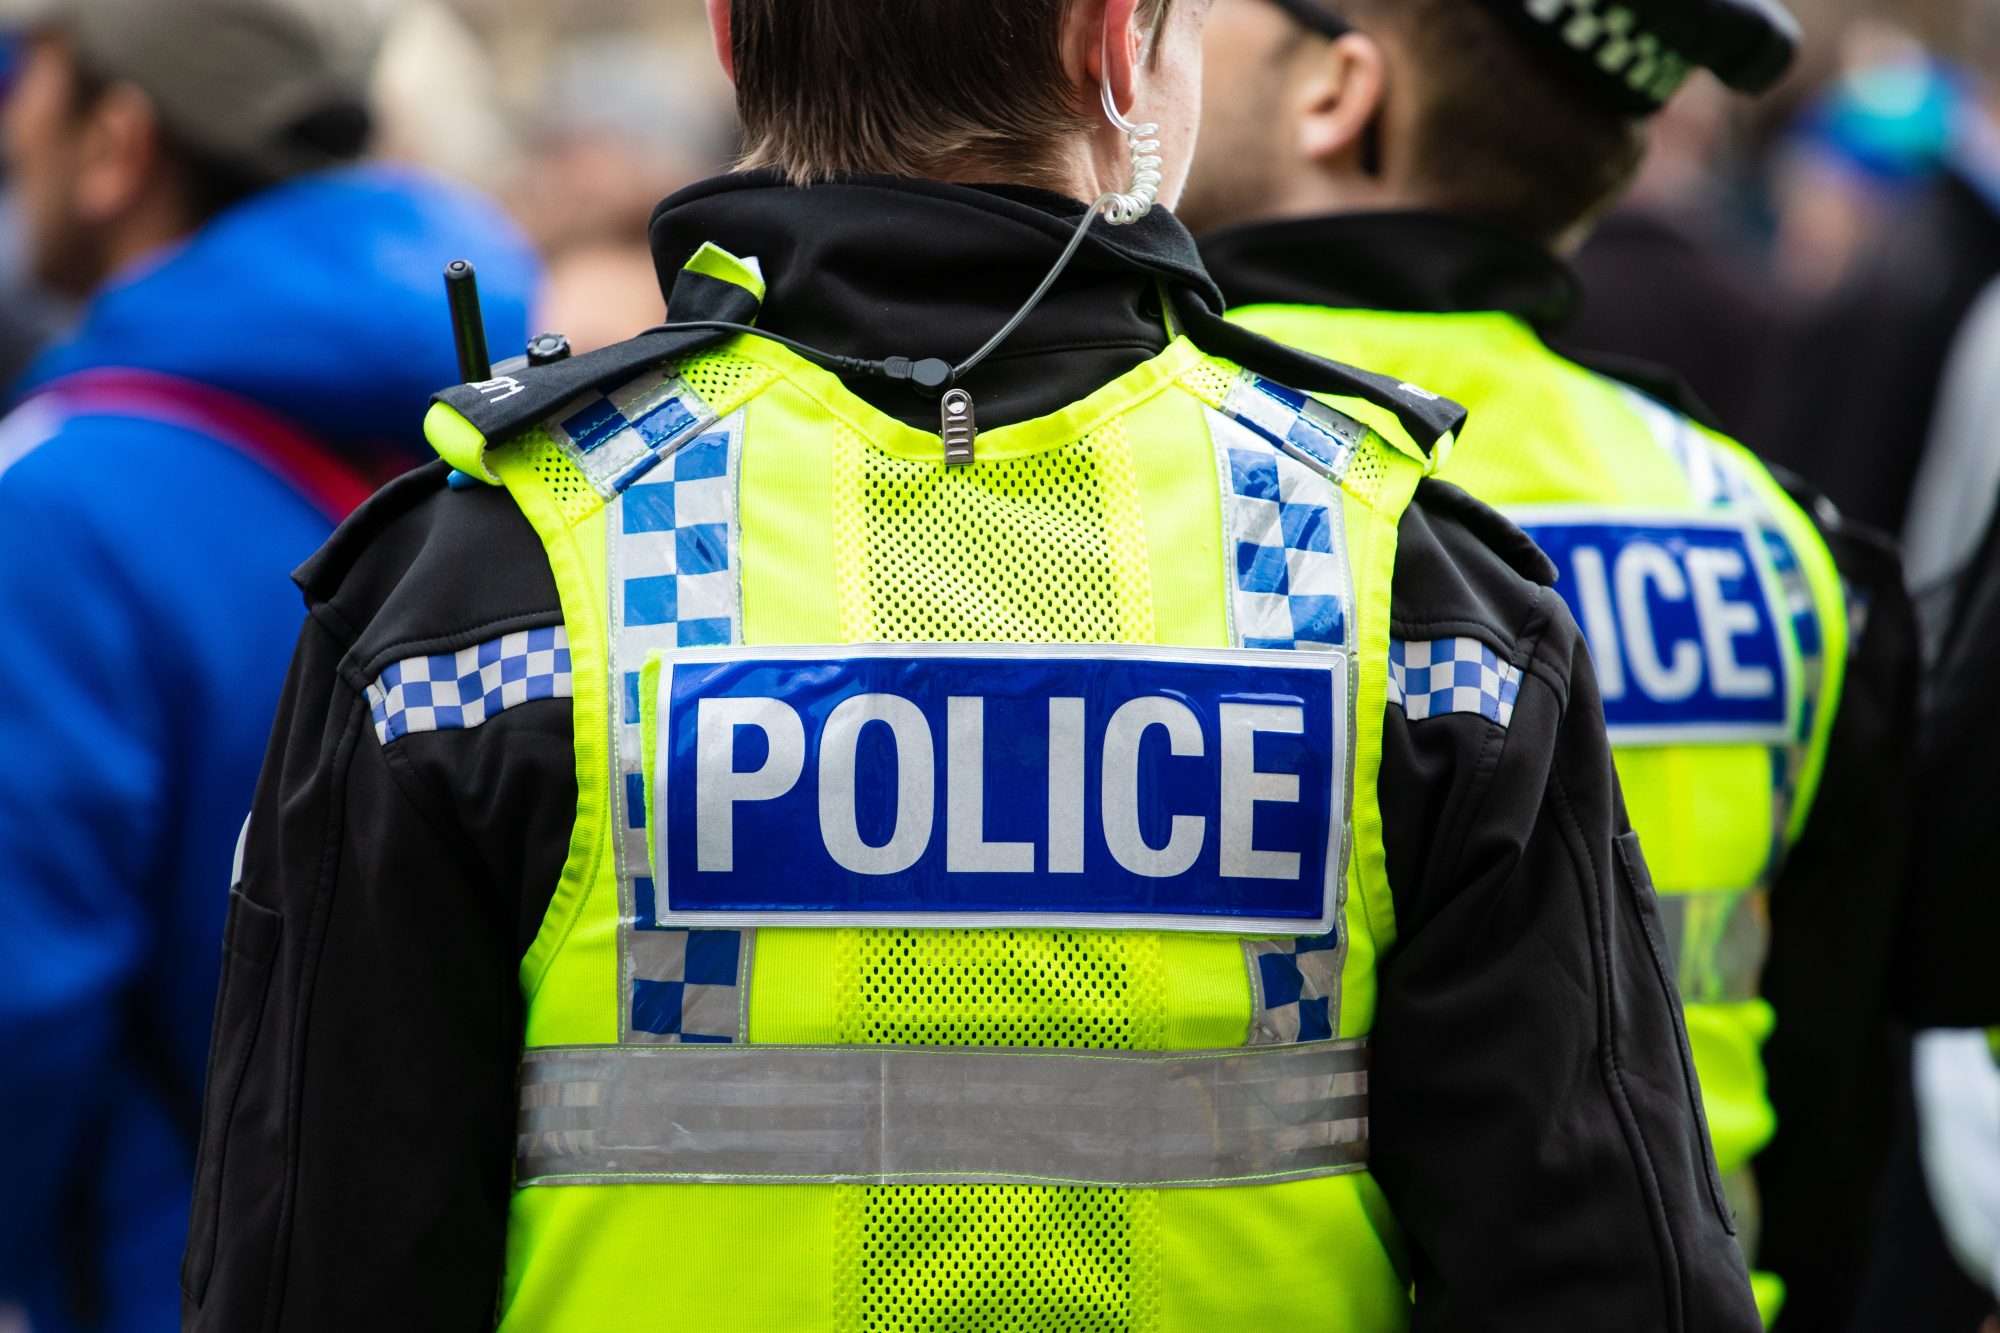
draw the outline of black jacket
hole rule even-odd
[[[1948,173],[1887,229],[1878,245],[1829,300],[1781,334],[1745,435],[1760,452],[1809,479],[1847,513],[1886,532],[1900,535],[1932,421],[1949,352],[1972,302],[2000,272],[2000,214],[1979,190],[1958,174]]]
[[[540,543],[504,492],[449,489],[441,463],[398,482],[369,503],[298,576],[311,607],[250,826],[245,873],[234,901],[188,1263],[187,1327],[196,1330],[470,1329],[490,1323],[503,1264],[523,1002],[516,973],[563,865],[577,793],[567,700],[512,707],[478,728],[377,741],[363,691],[387,663],[562,618]],[[1403,524],[1393,598],[1398,636],[1480,636],[1525,673],[1510,728],[1464,714],[1386,723],[1381,796],[1400,941],[1383,960],[1370,1085],[1374,1172],[1407,1232],[1418,1329],[1754,1330],[1757,1322],[1710,1157],[1645,867],[1623,815],[1591,672],[1544,558],[1507,522],[1451,487],[1425,482]],[[752,176],[697,187],[662,210],[653,239],[667,269],[701,236],[765,262],[767,327],[848,353],[970,351],[1035,286],[1078,205],[1028,193],[857,181],[796,192]],[[976,392],[991,419],[1017,419],[1062,407],[1160,350],[1159,301],[1219,308],[1184,232],[1164,215],[1095,242]],[[935,422],[936,407],[892,385],[860,386],[906,420]]]
[[[1741,437],[1767,380],[1775,333],[1785,309],[1777,292],[1738,256],[1746,249],[1719,219],[1727,213],[1717,200],[1706,196],[1672,208],[1620,208],[1607,215],[1572,261],[1585,296],[1562,332],[1566,344],[1672,367],[1731,435]]]
[[[1772,938],[1763,987],[1779,1018],[1765,1057],[1778,1134],[1754,1165],[1764,1197],[1760,1265],[1778,1272],[1788,1283],[1784,1328],[1836,1328],[1851,1304],[1872,1232],[1870,1199],[1884,1164],[1891,1116],[1888,1020],[1926,1005],[1922,942],[1905,921],[1918,668],[1915,626],[1895,553],[1882,536],[1856,526],[1796,479],[1785,479],[1796,500],[1816,518],[1850,593],[1852,635],[1846,681],[1823,778],[1805,834],[1788,859],[1772,896]],[[1500,311],[1516,315],[1550,340],[1568,325],[1581,291],[1571,271],[1543,248],[1471,221],[1437,213],[1310,218],[1231,229],[1203,242],[1211,270],[1233,304],[1280,302],[1411,312]],[[1703,410],[1666,370],[1565,348],[1573,360],[1622,379],[1699,417]]]

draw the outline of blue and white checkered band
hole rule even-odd
[[[618,389],[571,404],[547,427],[556,444],[605,499],[611,499],[635,483],[686,442],[713,426],[717,418],[704,400],[679,377],[652,370]]]
[[[1351,652],[1355,641],[1351,573],[1340,485],[1368,440],[1368,428],[1311,397],[1244,371],[1232,386],[1221,411],[1208,414],[1222,483],[1225,535],[1232,575],[1231,632],[1233,641],[1246,648],[1277,648],[1309,653]],[[1254,999],[1248,1045],[1287,1044],[1338,1035],[1340,1019],[1340,979],[1347,951],[1344,927],[1319,936],[1244,939],[1243,950]],[[1343,874],[1339,911],[1345,912],[1345,879]]]
[[[650,652],[740,643],[742,622],[737,481],[744,413],[740,412],[661,455],[615,489],[607,509],[612,699],[618,701],[612,722],[618,777],[612,796],[623,907],[622,948],[627,997],[623,1040],[636,1043],[729,1042],[743,1039],[752,931],[661,928],[654,918],[654,885],[648,859],[639,684],[641,670]],[[653,409],[665,428],[688,411],[669,396]],[[614,434],[602,448],[620,449]],[[635,410],[649,400],[626,400]]]
[[[1521,670],[1502,660],[1490,646],[1473,637],[1420,641],[1390,640],[1388,703],[1401,707],[1411,722],[1449,715],[1477,715],[1503,728],[1510,726],[1522,678]]]
[[[390,664],[366,691],[378,740],[384,746],[408,734],[476,728],[511,707],[539,700],[572,697],[573,681],[566,627],[558,625],[512,633],[453,653],[415,657]]]
[[[1524,13],[1546,27],[1574,51],[1592,60],[1605,74],[1617,79],[1638,95],[1659,105],[1667,102],[1692,73],[1693,65],[1654,34],[1642,29],[1638,14],[1628,6],[1608,0],[1524,0]]]
[[[1367,434],[1366,427],[1307,395],[1248,372],[1241,372],[1224,403],[1225,414],[1265,438],[1271,444],[1294,453],[1335,483],[1344,477]]]
[[[1245,940],[1253,993],[1253,1016],[1247,1045],[1277,1045],[1328,1039],[1339,1032],[1340,970],[1344,955],[1338,932],[1320,936]]]
[[[1238,381],[1222,411],[1208,414],[1223,485],[1225,532],[1232,574],[1232,634],[1239,646],[1316,652],[1351,648],[1351,587],[1344,518],[1338,487],[1367,431],[1317,402],[1247,374]]]
[[[1798,706],[1788,708],[1790,721],[1771,748],[1774,791],[1772,858],[1766,881],[1773,880],[1789,847],[1791,817],[1823,699],[1826,670],[1825,635],[1810,580],[1773,507],[1749,480],[1742,460],[1682,416],[1645,395],[1628,388],[1624,399],[1686,476],[1695,503],[1739,526],[1747,535],[1751,550],[1762,554],[1778,589],[1777,612],[1789,618],[1798,655]]]

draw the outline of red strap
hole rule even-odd
[[[243,397],[194,380],[153,372],[119,369],[97,369],[66,376],[35,391],[32,398],[50,400],[68,414],[124,416],[179,427],[217,440],[265,467],[337,525],[376,490],[378,483],[292,422]]]

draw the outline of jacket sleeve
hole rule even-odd
[[[124,594],[128,586],[82,505],[78,477],[53,443],[0,470],[0,1072],[0,1136],[16,1147],[0,1207],[0,1294],[22,1291],[46,1257],[48,1237],[76,1220],[65,1216],[76,1163],[112,1089],[104,1070],[129,1056],[120,1049],[126,998],[144,964],[152,906],[142,892],[162,838],[161,794],[168,726],[140,615]]]
[[[490,1326],[500,1281],[512,1166],[516,1073],[523,1009],[516,968],[559,875],[576,801],[568,700],[545,700],[510,708],[473,729],[411,734],[383,744],[361,686],[392,651],[356,668],[339,614],[321,605],[301,637],[250,821],[242,878],[232,897],[210,1062],[194,1206],[183,1271],[184,1327],[201,1333],[282,1327],[292,1333],[360,1328],[467,1329]]]
[[[1519,580],[1480,617],[1429,614],[1441,598],[1423,584],[1477,590],[1477,560],[1432,525],[1442,551],[1423,552],[1421,524],[1406,521],[1397,577],[1397,638],[1481,637],[1522,671],[1510,724],[1458,712],[1411,721],[1393,704],[1387,715],[1381,797],[1399,940],[1383,957],[1371,1084],[1372,1168],[1410,1241],[1416,1331],[1595,1329],[1716,1333],[1760,1327],[1713,1159],[1646,864],[1623,812],[1595,684],[1580,636],[1557,595]]]

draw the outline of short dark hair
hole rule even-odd
[[[1427,184],[1429,206],[1476,217],[1549,243],[1599,212],[1630,184],[1645,153],[1646,121],[1596,95],[1484,5],[1468,0],[1338,0],[1336,10],[1362,33],[1388,35],[1421,72],[1419,120],[1412,132],[1417,172]]]
[[[1080,104],[1063,66],[1061,39],[1071,0],[730,0],[738,108],[745,139],[744,165],[776,168],[800,184],[850,171],[925,178],[972,168],[994,170],[997,179],[1032,180],[1050,169],[1054,145],[1091,125],[1092,107]],[[1157,23],[1171,0],[1151,0],[1145,9]]]

